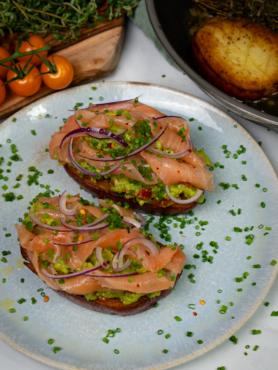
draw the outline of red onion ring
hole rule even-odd
[[[170,192],[170,190],[168,186],[165,186],[165,189],[166,193],[170,200],[172,200],[174,203],[183,205],[185,204],[189,204],[194,202],[200,198],[204,193],[204,190],[202,190],[198,189],[196,195],[192,197],[185,200],[178,199],[172,196]]]
[[[37,225],[42,227],[46,229],[52,230],[56,230],[60,232],[67,232],[71,231],[71,230],[62,226],[56,225],[58,226],[51,226],[43,223],[38,220],[33,214],[29,214],[29,216],[33,222]]]
[[[153,148],[151,148],[150,151],[155,152],[153,153],[159,154],[165,157],[168,157],[173,159],[177,159],[185,157],[193,152],[191,148],[188,150],[186,149],[182,151],[175,153],[169,153],[163,152]]]
[[[129,102],[135,101],[136,98],[132,99],[130,99],[121,101],[111,102],[99,104],[97,104],[90,108],[92,108],[104,106],[109,106],[115,104]]]
[[[86,225],[79,227],[75,225],[67,224],[65,220],[65,219],[62,218],[61,221],[62,225],[74,231],[95,231],[103,229],[110,225],[108,224],[110,223],[104,223],[99,225],[89,226]]]
[[[129,247],[138,243],[145,245],[150,251],[151,253],[155,255],[160,253],[159,250],[155,244],[151,241],[146,239],[140,238],[134,238],[136,239],[132,239],[125,243],[122,248],[119,252],[118,259],[118,268],[122,268],[124,264],[123,262],[123,258],[125,254]]]
[[[139,274],[136,272],[132,272],[134,273],[117,274],[105,274],[101,275],[85,273],[86,276],[89,276],[99,278],[117,278],[133,276]]]
[[[88,243],[94,241],[92,240],[84,240],[84,241],[69,243],[63,243],[52,241],[53,244],[63,246],[72,246]]]
[[[144,216],[139,213],[135,213],[136,218],[139,218],[141,223],[141,227],[145,226],[147,222],[147,221]]]
[[[179,116],[163,116],[159,117],[153,120],[155,121],[166,118],[175,118],[180,119],[184,121],[186,121],[183,117]]]
[[[87,128],[80,128],[67,133],[63,139],[60,144],[60,149],[61,149],[67,139],[75,136],[79,136],[81,134],[87,134],[90,136],[94,136],[90,134],[100,134],[106,136],[106,138],[111,139],[115,141],[120,145],[125,148],[129,145],[122,139],[117,135],[113,133],[103,129],[94,127],[89,127]]]
[[[53,279],[65,279],[72,278],[83,275],[88,275],[88,272],[91,272],[97,270],[101,268],[101,266],[96,266],[94,267],[89,269],[84,271],[84,270],[69,274],[65,275],[55,275],[48,273],[45,269],[41,269],[41,272],[47,277]]]
[[[89,136],[99,140],[102,140],[107,139],[107,135],[99,134],[95,133],[97,134],[92,135],[94,134],[89,134]],[[82,125],[82,121],[77,119],[76,115],[78,114],[76,112],[75,114],[75,119],[76,123],[79,127],[83,129],[84,127]],[[119,136],[123,135],[127,130],[128,129],[123,129],[119,130],[116,134],[115,132],[114,135]]]
[[[132,262],[128,259],[126,261],[120,269],[118,266],[118,259],[120,251],[118,251],[114,256],[111,262],[111,265],[114,271],[116,272],[120,272],[125,270],[130,266]],[[131,250],[126,250],[125,255],[128,254],[134,257],[135,258],[137,257],[135,253]]]
[[[157,141],[162,134],[163,134],[166,129],[168,125],[168,122],[163,129],[150,141],[139,148],[131,153],[130,153],[125,156],[116,157],[115,159],[110,157],[100,158],[93,158],[94,161],[114,161],[118,160],[127,159],[127,158],[135,155],[146,149],[156,141]],[[88,159],[93,159],[80,154],[78,154],[82,157]]]
[[[75,161],[72,150],[72,143],[73,139],[71,137],[70,142],[68,149],[70,159],[73,166],[80,172],[86,175],[91,176],[95,176],[99,175],[104,176],[109,174],[113,172],[121,166],[122,166],[121,162],[120,162],[115,166],[114,166],[107,171],[103,172],[96,172],[90,171],[84,168]]]
[[[75,215],[75,209],[67,209],[66,204],[66,196],[70,194],[66,191],[65,190],[59,199],[59,203],[58,204],[60,212],[61,212],[66,215],[71,216],[71,215]]]
[[[98,262],[100,266],[107,270],[109,269],[110,265],[104,261],[102,254],[102,250],[104,250],[100,247],[96,247],[96,257]]]
[[[82,110],[86,110],[91,109],[97,107],[105,106],[109,106],[115,104],[128,102],[135,101],[136,98],[127,100],[112,102],[104,103],[100,104],[92,105],[86,108],[82,108]],[[137,97],[138,99],[141,95]],[[73,110],[68,110],[71,111],[75,111]]]
[[[123,217],[122,222],[132,227],[135,227],[140,228],[142,226],[140,222],[131,217]]]

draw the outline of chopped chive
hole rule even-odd
[[[257,330],[253,329],[252,332],[253,335],[261,334],[261,330]]]
[[[236,345],[238,342],[238,338],[237,337],[233,335],[234,336],[232,336],[228,339],[231,341]]]

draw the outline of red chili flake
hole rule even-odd
[[[104,264],[102,265],[107,266],[107,263],[105,262],[102,263]]]
[[[158,170],[159,170],[158,166],[157,169]]]
[[[179,169],[178,171],[177,171],[179,175],[180,173]]]
[[[196,316],[197,316],[197,312],[193,312],[193,315]]]
[[[137,283],[137,287],[140,287],[139,283],[138,285]]]

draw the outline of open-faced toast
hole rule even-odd
[[[224,92],[240,100],[258,100],[271,94],[278,90],[278,35],[269,29],[260,25],[241,18],[231,19],[220,17],[215,17],[210,19],[197,31],[192,40],[192,53],[195,61],[203,76],[209,80],[214,85]]]
[[[158,300],[167,296],[175,286],[181,274],[186,256],[179,245],[163,245],[155,241],[152,235],[142,229],[147,222],[141,214],[135,213],[126,205],[122,207],[110,200],[99,200],[100,208],[77,195],[72,196],[66,191],[60,196],[50,197],[49,191],[34,198],[29,213],[25,215],[21,225],[15,225],[18,235],[22,256],[26,260],[25,265],[53,290],[63,297],[85,308],[99,312],[124,316],[137,314],[153,307]]]
[[[54,133],[49,146],[49,152],[51,159],[56,159],[65,169],[69,176],[90,193],[106,198],[112,199],[116,202],[127,203],[133,208],[142,212],[160,215],[166,214],[173,215],[189,211],[199,203],[204,203],[204,190],[215,191],[212,179],[213,175],[206,167],[214,167],[203,148],[199,150],[194,147],[190,134],[190,128],[186,120],[179,116],[166,116],[152,107],[142,104],[136,99],[132,100],[96,105],[92,105],[85,109],[79,109],[65,122],[60,131]]]

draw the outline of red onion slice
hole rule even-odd
[[[156,121],[161,119],[170,118],[175,118],[180,119],[184,121],[186,121],[183,117],[179,116],[163,116],[159,117],[153,120]]]
[[[76,242],[68,243],[64,243],[52,241],[53,244],[63,246],[72,246],[88,243],[94,241],[92,240],[82,240],[84,241]],[[72,231],[71,229],[70,231]]]
[[[118,160],[127,159],[127,158],[135,155],[145,150],[156,141],[157,141],[164,132],[166,129],[168,125],[168,122],[163,129],[150,141],[139,148],[131,153],[127,154],[126,156],[122,156],[114,158],[109,157],[101,158],[93,158],[94,162],[95,161],[114,161]],[[82,157],[88,159],[92,159],[92,158],[89,158],[81,154],[79,155]]]
[[[94,136],[94,134],[100,134],[106,136],[106,138],[111,139],[115,141],[120,145],[125,148],[129,145],[122,139],[117,135],[113,133],[103,129],[94,127],[90,127],[86,128],[80,128],[72,131],[65,135],[63,139],[60,144],[61,149],[67,139],[75,136],[79,136],[81,134],[86,134],[90,136]]]
[[[70,159],[73,166],[80,172],[86,175],[91,176],[95,176],[99,175],[104,176],[109,174],[113,172],[121,166],[122,166],[121,162],[120,162],[115,166],[111,166],[111,167],[108,171],[102,172],[95,172],[87,170],[77,163],[73,155],[72,148],[72,143],[73,139],[71,137],[70,142],[68,149]]]
[[[102,255],[102,250],[104,250],[100,247],[96,247],[96,256],[97,260],[101,267],[102,267],[107,270],[108,270],[110,266],[109,263],[105,262]]]
[[[56,230],[60,232],[67,232],[71,231],[71,230],[62,226],[51,226],[43,223],[38,220],[33,214],[29,214],[29,216],[33,222],[37,225],[42,227],[43,228],[51,230]]]
[[[70,216],[71,215],[75,215],[75,209],[67,209],[66,204],[67,197],[66,196],[70,194],[66,191],[65,190],[59,199],[59,203],[58,204],[60,212],[61,212],[66,215]]]
[[[111,266],[114,272],[119,272],[123,271],[128,268],[131,264],[131,262],[128,258],[126,261],[123,265],[122,268],[118,268],[118,259],[120,251],[118,251],[113,257],[111,261]],[[128,254],[135,258],[136,258],[136,253],[131,250],[126,250],[126,253],[124,254]]]
[[[89,135],[90,136],[96,139],[100,140],[107,139],[107,135],[101,134],[96,134],[98,133],[92,134],[88,133]],[[75,115],[75,120],[77,125],[82,129],[85,128],[82,125],[82,121],[77,119],[76,115],[78,114],[76,112]],[[128,129],[122,129],[115,133],[114,134],[114,135],[119,136],[123,135],[127,130]]]
[[[134,238],[136,239],[132,239],[125,243],[122,248],[119,252],[118,261],[118,268],[122,268],[124,264],[123,262],[123,258],[126,253],[126,252],[130,246],[133,246],[137,244],[135,243],[139,243],[142,244],[148,248],[153,255],[159,254],[160,253],[158,247],[151,241],[146,239],[140,238]]]
[[[116,253],[117,256],[115,261],[113,261],[113,267],[112,264],[111,262],[111,267],[112,265],[114,272],[120,272],[125,270],[130,266],[132,262],[128,259],[130,258],[127,259],[121,268],[117,267],[118,265],[118,260],[120,251]],[[125,253],[125,255],[129,254],[135,258],[137,257],[135,253],[131,250],[126,250]]]
[[[139,274],[136,272],[132,272],[134,273],[117,274],[95,274],[85,273],[86,276],[89,276],[99,278],[117,278],[133,276]]]
[[[169,153],[163,152],[153,148],[150,148],[150,151],[155,152],[153,153],[159,154],[165,157],[168,157],[173,159],[177,159],[185,157],[193,152],[191,148],[189,150],[185,150],[175,153]]]
[[[126,133],[127,129],[122,129],[120,130],[116,133],[115,134],[116,136],[120,136]]]
[[[132,99],[120,101],[111,102],[105,103],[100,104],[92,105],[86,108],[82,108],[85,110],[91,109],[97,107],[109,106],[112,105],[120,103],[125,103],[135,101],[136,98]],[[138,97],[137,97],[138,99],[141,95]],[[69,110],[72,111],[74,110]]]
[[[194,202],[200,198],[204,193],[204,191],[199,189],[197,191],[196,195],[192,197],[185,200],[178,199],[176,198],[171,195],[170,190],[168,186],[165,186],[165,189],[166,193],[170,200],[172,200],[174,203],[183,205],[185,204],[189,204]]]
[[[145,226],[147,222],[147,221],[144,216],[139,213],[135,213],[136,218],[139,218],[141,223],[141,227]]]
[[[75,225],[71,225],[70,223],[66,223],[65,219],[62,218],[61,221],[62,225],[74,231],[95,231],[103,229],[110,225],[108,224],[110,223],[103,223],[99,225],[90,226],[84,225],[80,227]]]
[[[88,269],[76,272],[77,273],[73,273],[65,275],[55,275],[48,273],[45,269],[41,269],[41,272],[47,277],[53,279],[65,279],[72,278],[83,275],[88,275],[88,273],[99,269],[102,267],[100,266],[95,266],[95,267]],[[93,275],[92,276],[93,278]]]
[[[123,217],[122,222],[132,227],[135,227],[140,228],[142,226],[140,222],[131,217]]]
[[[104,106],[108,106],[120,103],[123,103],[135,101],[136,98],[132,98],[134,99],[122,100],[124,101],[109,102],[107,103],[97,104],[90,108],[92,108]]]
[[[115,272],[116,268],[117,270],[117,264],[119,252],[118,252],[116,253],[115,253],[111,261],[111,266]]]

